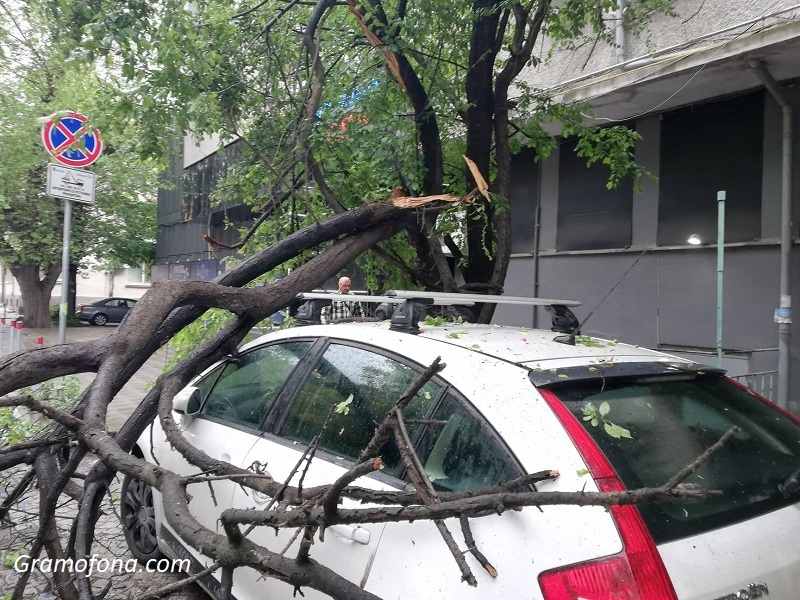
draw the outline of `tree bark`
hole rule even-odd
[[[52,326],[49,310],[51,294],[56,282],[60,269],[60,265],[53,265],[49,267],[44,278],[40,280],[40,265],[36,264],[14,265],[10,270],[19,283],[24,313],[24,326],[35,328],[48,328]]]

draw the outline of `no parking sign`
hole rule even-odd
[[[57,162],[70,167],[84,167],[93,163],[100,157],[103,148],[99,130],[89,131],[86,126],[87,116],[69,111],[65,113],[56,113],[49,118],[42,129],[42,141],[47,151]]]

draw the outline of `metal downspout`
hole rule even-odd
[[[541,222],[540,223],[541,213],[541,167],[539,170],[539,180],[538,187],[539,189],[535,212],[533,251],[534,270],[533,283],[533,297],[539,297],[539,253]],[[537,307],[533,307],[533,315],[532,326],[534,329],[538,328],[538,312]]]
[[[617,58],[618,63],[624,63],[626,60],[627,51],[626,34],[624,23],[624,19],[626,7],[626,0],[618,0],[618,5],[615,14],[616,23],[615,30],[616,60]]]
[[[791,273],[790,268],[792,241],[791,222],[791,172],[793,131],[792,122],[793,118],[792,109],[783,91],[762,62],[752,60],[750,64],[765,87],[782,108],[782,171],[780,267],[780,303],[774,317],[779,326],[777,404],[784,409],[788,408],[791,372],[790,364],[791,320]]]

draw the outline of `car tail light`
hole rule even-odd
[[[81,304],[77,306],[77,312],[79,312],[83,310],[85,305]]]
[[[571,565],[542,573],[538,578],[545,600],[677,600],[677,596],[652,537],[636,507],[631,505],[609,507],[623,544],[623,551],[617,555],[602,559]],[[563,425],[582,456],[601,491],[621,491],[626,489],[608,460],[583,426],[551,390],[539,390],[541,394]]]

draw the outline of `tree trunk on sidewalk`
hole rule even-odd
[[[40,266],[37,264],[13,265],[10,270],[19,283],[24,317],[24,326],[34,328],[47,328],[52,326],[49,310],[50,300],[60,269],[60,265],[51,265],[47,270],[44,278],[40,280]]]

